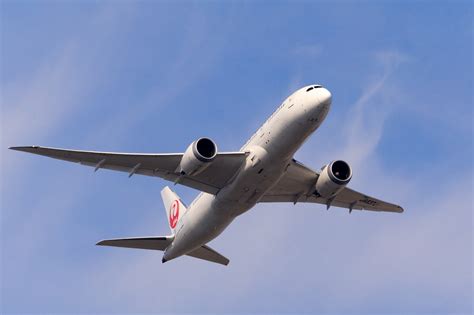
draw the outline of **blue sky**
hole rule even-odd
[[[472,313],[473,105],[473,5],[468,2],[303,2],[269,2],[51,1],[1,1],[1,313],[332,313]],[[101,171],[8,150],[13,145],[39,145],[98,150],[144,152],[179,152],[200,135],[213,138],[221,150],[237,150],[282,101],[297,88],[312,83],[324,84],[333,93],[333,105],[326,121],[297,154],[296,158],[316,169],[337,158],[347,159],[355,171],[350,187],[405,206],[403,215],[354,211],[350,216],[346,210],[315,205],[261,204],[236,220],[211,246],[230,258],[230,266],[224,267],[185,257],[162,266],[161,253],[97,247],[93,244],[103,238],[167,234],[168,230],[159,192],[166,182],[158,179]],[[175,190],[189,203],[197,191],[175,185]]]

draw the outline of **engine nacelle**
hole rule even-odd
[[[340,160],[336,160],[327,165],[323,168],[321,173],[317,181],[315,186],[316,190],[316,194],[324,198],[329,198],[336,195],[338,193],[348,184],[352,176],[352,172],[351,168],[347,162]]]
[[[217,154],[217,146],[211,139],[207,138],[200,138],[189,145],[185,152],[176,171],[183,175],[195,175],[205,170],[211,163],[215,158]]]

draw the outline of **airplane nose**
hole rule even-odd
[[[330,92],[325,88],[319,88],[318,91],[318,97],[320,102],[324,104],[330,105],[332,101],[332,96]]]

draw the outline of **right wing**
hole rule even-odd
[[[180,163],[183,153],[169,154],[145,154],[104,152],[71,150],[34,146],[25,146],[23,147],[11,147],[12,150],[21,151],[36,154],[89,166],[95,167],[95,170],[104,169],[126,172],[131,176],[135,174],[159,177],[170,181],[175,182],[179,179],[180,184],[202,191],[215,194],[235,175],[245,160],[247,153],[243,152],[226,152],[218,153],[215,159],[210,166],[200,173],[193,176],[181,175],[175,171]]]
[[[332,206],[346,208],[350,210],[363,210],[393,212],[403,213],[403,208],[397,205],[374,198],[346,187],[334,197],[329,200],[314,194],[316,182],[320,174],[312,170],[296,160],[292,160],[285,173],[278,183],[267,192],[258,202],[290,202],[317,203],[326,205],[327,207]]]

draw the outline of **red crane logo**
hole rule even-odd
[[[179,218],[179,200],[176,200],[171,204],[169,214],[169,220],[170,226],[173,230],[176,226]]]

